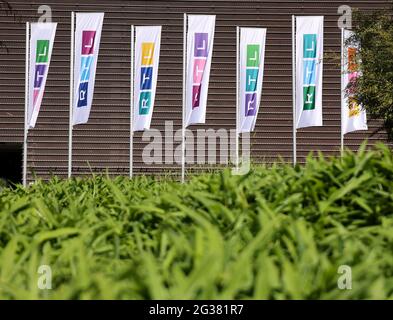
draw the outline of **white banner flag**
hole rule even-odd
[[[29,77],[28,122],[28,128],[34,128],[38,117],[45,88],[53,47],[55,35],[56,33],[57,23],[31,23],[31,30],[30,46]]]
[[[296,127],[299,128],[314,126],[322,126],[322,86],[323,64],[323,44],[324,16],[316,17],[296,17]]]
[[[186,112],[185,127],[192,124],[205,123],[207,98],[213,47],[215,24],[215,15],[188,15],[188,21],[187,44],[187,64],[186,95]]]
[[[135,70],[134,93],[134,104],[133,131],[142,131],[146,129],[150,129],[150,125],[153,111],[156,91],[159,61],[161,36],[161,26],[148,26],[144,27],[136,27],[135,58]]]
[[[266,35],[266,29],[260,28],[240,28],[240,77],[239,81],[240,95],[240,107],[238,111],[238,122],[239,133],[246,132],[250,132],[254,130],[260,103],[262,91],[262,87],[264,66]]]
[[[75,47],[74,87],[73,123],[73,125],[85,123],[88,121],[93,97],[97,62],[99,50],[104,13],[76,13]]]
[[[357,78],[361,75],[358,66],[358,55],[360,47],[358,44],[345,45],[347,40],[353,36],[353,32],[348,30],[344,30],[343,37],[343,41],[344,45],[342,49],[343,51],[343,85],[342,90],[344,90],[341,115],[342,117],[342,133],[344,134],[355,131],[368,129],[367,123],[366,110],[360,106],[354,98],[354,88],[348,84],[356,82]]]

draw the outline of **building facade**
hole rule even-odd
[[[271,162],[281,158],[286,161],[292,161],[292,104],[291,15],[321,15],[325,16],[324,39],[325,54],[323,81],[323,127],[313,127],[299,130],[297,139],[298,161],[302,162],[309,152],[320,150],[328,154],[338,154],[340,147],[340,70],[339,61],[341,32],[337,24],[339,18],[338,9],[342,4],[365,11],[371,11],[388,7],[388,1],[366,0],[359,1],[331,0],[236,1],[232,0],[161,1],[87,0],[82,2],[69,0],[48,0],[44,3],[52,8],[52,22],[59,22],[44,96],[36,128],[29,131],[27,159],[29,182],[36,177],[47,179],[53,174],[63,177],[67,177],[69,118],[70,37],[70,12],[105,12],[104,22],[98,61],[94,98],[89,123],[75,127],[73,131],[73,175],[84,175],[105,171],[114,174],[128,175],[129,166],[130,108],[130,25],[162,25],[161,51],[155,107],[151,127],[164,132],[165,124],[176,131],[181,128],[182,108],[183,14],[216,14],[216,27],[208,99],[206,125],[190,126],[194,133],[198,129],[235,129],[236,69],[236,26],[267,27],[265,71],[261,104],[255,131],[251,136],[251,155],[255,162]],[[25,21],[36,22],[41,15],[38,11],[43,1],[1,1],[0,26],[0,158],[3,176],[19,180],[21,174],[24,112],[25,42]],[[163,135],[163,163],[148,164],[143,161],[142,154],[149,141],[142,141],[143,133],[137,132],[134,139],[134,174],[180,174],[180,166],[170,161],[170,155],[165,155],[165,139],[173,139]],[[347,134],[344,145],[355,150],[366,137],[371,142],[387,140],[383,132],[375,133],[382,123],[375,120],[369,120],[369,131]],[[188,165],[188,168],[207,168],[202,165]],[[175,147],[180,143],[174,140]]]

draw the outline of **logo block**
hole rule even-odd
[[[35,66],[35,73],[34,84],[34,88],[39,88],[41,87],[44,76],[45,75],[46,65],[41,65],[41,64]]]
[[[88,82],[83,82],[79,84],[78,96],[78,100],[77,107],[85,107],[87,106],[88,88]]]
[[[259,70],[257,69],[246,69],[246,92],[255,92],[257,89],[257,83]]]
[[[147,42],[143,42],[145,43],[142,43],[142,47],[141,64],[146,66],[151,65],[153,65],[154,49],[154,43]]]
[[[303,43],[303,57],[306,58],[316,58],[317,54],[317,34],[304,34]]]
[[[352,47],[351,47],[349,48],[348,49],[348,71],[350,72],[354,72],[358,71],[358,67],[356,59],[357,59],[357,49]]]
[[[93,58],[93,56],[82,56],[81,59],[81,74],[80,81],[82,82],[89,81],[90,77],[90,72],[92,64]]]
[[[82,34],[82,55],[89,55],[94,53],[94,46],[96,31],[83,31]]]
[[[303,110],[314,110],[315,108],[315,102],[316,98],[315,95],[315,91],[316,87],[314,86],[307,86],[303,87],[303,99],[304,103],[303,106]]]
[[[360,114],[361,109],[360,106],[355,98],[351,97],[349,99],[349,112],[348,116],[351,117],[349,118],[359,116]]]
[[[192,109],[194,109],[200,106],[200,99],[201,85],[199,84],[200,85],[195,85],[193,86],[192,95]]]
[[[194,56],[197,57],[207,57],[208,55],[208,33],[195,33],[194,50]]]
[[[200,84],[202,81],[203,74],[205,67],[206,63],[206,59],[195,59],[194,63],[193,78],[193,83],[196,84]]]
[[[35,106],[37,102],[38,97],[40,92],[40,89],[33,89],[33,105]]]
[[[143,90],[148,90],[152,89],[152,81],[153,71],[153,67],[143,67],[141,68],[140,85],[140,89]]]
[[[256,115],[257,97],[256,93],[252,93],[250,94],[246,94],[245,97],[245,115],[246,117],[250,116],[254,116]]]
[[[307,86],[311,85],[315,85],[316,81],[316,60],[305,60],[303,66],[304,70],[303,71],[303,84]]]
[[[139,104],[139,115],[148,115],[151,107],[151,92],[149,91],[145,91],[147,92],[142,92],[140,93]]]
[[[249,67],[259,67],[260,59],[260,45],[254,44],[249,44],[251,45],[247,45],[247,59],[246,66]]]
[[[36,49],[36,63],[48,63],[49,57],[49,40],[37,40]]]

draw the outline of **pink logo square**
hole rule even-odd
[[[356,72],[352,72],[354,73],[350,73],[349,76],[349,80],[350,82],[354,82],[356,81],[358,77],[358,73]]]
[[[206,63],[206,59],[195,59],[194,63],[193,76],[193,83],[196,84],[200,84],[202,81],[202,79]]]
[[[33,92],[33,106],[35,106],[37,102],[38,97],[40,92],[40,89],[34,89]]]

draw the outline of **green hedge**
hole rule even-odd
[[[102,176],[86,179],[59,180],[55,178],[48,182],[38,182],[25,190],[19,186],[16,190],[4,189],[0,192],[0,299],[288,299],[358,299],[393,298],[393,154],[388,147],[381,145],[371,152],[363,146],[357,155],[347,151],[342,158],[309,157],[305,166],[295,167],[281,163],[268,167],[255,165],[247,176],[232,176],[230,170],[195,177],[184,185],[169,181],[158,182],[151,178],[142,177],[131,180],[123,177],[112,179]],[[40,290],[36,285],[41,275],[37,272],[39,265],[49,265],[52,270],[52,290]],[[352,290],[339,290],[337,283],[340,275],[337,270],[344,264],[352,268]]]

